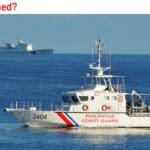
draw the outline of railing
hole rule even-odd
[[[113,83],[113,87],[115,91],[120,92],[125,92],[125,88],[123,84],[118,84],[114,85]]]
[[[41,102],[11,102],[10,107],[5,109],[7,110],[5,111],[23,110],[29,110],[31,111],[42,110],[42,106]],[[68,111],[69,109],[69,105],[64,105],[64,104],[57,106],[58,105],[53,105],[53,103],[50,103],[50,105],[49,109],[47,108],[45,109],[52,111]]]
[[[9,109],[16,110],[33,110],[31,111],[36,110],[41,110],[41,102],[11,102],[10,107]]]

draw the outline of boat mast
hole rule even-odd
[[[95,66],[92,64],[89,66],[91,70],[92,69],[97,71],[95,76],[100,77],[104,75],[104,72],[110,69],[110,67],[104,67],[104,69],[101,65],[101,59],[102,47],[103,45],[102,38],[98,37],[98,41],[95,42],[95,44],[97,48],[97,65]]]
[[[98,66],[100,69],[101,65],[101,59],[102,45],[102,40],[99,36],[98,38],[98,42],[95,43],[97,47],[98,55]]]
[[[89,68],[96,71],[95,75],[91,76],[93,77],[91,78],[96,80],[96,84],[99,85],[101,85],[102,82],[104,82],[104,85],[107,85],[106,80],[104,77],[104,75],[105,77],[104,72],[110,69],[110,67],[102,67],[101,65],[101,61],[102,55],[101,57],[102,52],[102,48],[103,44],[102,39],[99,35],[98,38],[98,39],[95,43],[97,51],[97,63],[95,64],[91,64],[90,63]],[[111,81],[109,77],[108,80],[107,79],[110,88],[112,89]],[[90,76],[89,73],[88,76]]]

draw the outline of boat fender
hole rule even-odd
[[[83,111],[87,111],[88,109],[88,105],[83,105],[82,108]]]
[[[102,105],[102,111],[107,111],[108,108],[107,105]]]
[[[121,103],[123,102],[123,97],[124,96],[120,95],[118,97],[118,102]]]

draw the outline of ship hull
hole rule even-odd
[[[54,49],[36,49],[38,50],[27,51],[30,53],[35,55],[38,54],[52,54],[54,51]]]
[[[11,53],[9,54],[14,53],[27,53],[27,51],[23,49],[18,49],[15,48],[11,49],[0,49],[0,53]]]
[[[69,127],[73,127],[77,126],[91,128],[139,128],[145,128],[150,127],[150,114],[146,114],[141,116],[137,115],[131,116],[125,113],[114,113],[86,112],[69,112],[57,111],[59,112],[53,111],[30,111],[26,110],[24,111],[14,110],[12,111],[11,111],[14,116],[26,126],[32,127],[41,127],[54,128]]]
[[[40,49],[28,51],[25,49],[20,49],[15,48],[11,49],[0,49],[0,53],[18,53],[16,54],[22,53],[20,54],[25,53],[27,53],[35,55],[40,54],[52,54],[54,51],[54,49]]]

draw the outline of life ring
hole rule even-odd
[[[88,105],[83,105],[82,108],[83,111],[87,111],[88,109]]]
[[[108,108],[107,105],[102,105],[102,111],[107,111]]]
[[[118,102],[121,103],[123,102],[123,97],[124,96],[120,95],[118,97]]]

